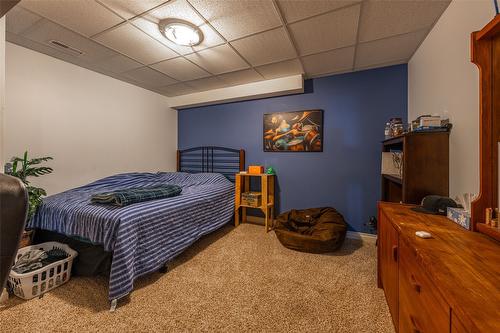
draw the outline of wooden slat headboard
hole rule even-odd
[[[177,151],[177,172],[199,173],[203,172],[214,173],[220,173],[233,182],[235,181],[235,174],[241,171],[245,170],[245,151],[242,149],[235,149],[222,147],[208,146],[201,147],[196,147]]]

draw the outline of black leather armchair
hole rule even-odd
[[[28,203],[28,197],[26,189],[24,185],[19,179],[0,173],[0,295],[4,287],[16,254],[18,249],[20,238],[26,222]]]

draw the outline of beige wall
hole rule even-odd
[[[478,133],[479,125],[478,68],[470,62],[470,33],[480,29],[494,17],[494,8],[491,0],[454,0],[447,9],[410,61],[408,66],[409,74],[409,111],[408,118],[413,119],[423,114],[438,114],[449,118],[453,125],[450,140],[450,197],[467,192],[477,193],[479,189],[479,153],[478,149],[479,141]]]
[[[90,182],[102,177],[122,172],[145,171],[174,171],[177,145],[177,111],[168,108],[166,98],[160,95],[7,42],[6,47],[6,97],[4,145],[4,159],[21,154],[27,149],[32,156],[53,155],[54,174],[39,179],[38,184],[46,188],[50,194]]]

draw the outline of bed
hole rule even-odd
[[[134,280],[140,276],[158,270],[201,237],[216,230],[231,220],[234,212],[234,173],[244,169],[244,151],[219,147],[198,147],[177,152],[177,172],[139,173],[128,173],[111,176],[80,187],[47,197],[29,224],[30,228],[46,230],[90,241],[113,253],[109,281],[109,298],[112,302],[112,309],[116,304],[116,300],[129,294],[133,289]],[[90,204],[90,196],[95,193],[126,188],[156,186],[163,184],[172,184],[181,186],[182,194],[176,197],[143,202],[121,207],[94,204]]]

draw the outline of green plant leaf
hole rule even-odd
[[[52,167],[40,166],[34,166],[54,159],[51,157],[44,157],[28,159],[28,152],[25,151],[22,158],[18,157],[14,157],[11,159],[12,165],[12,170],[9,174],[20,179],[26,186],[28,194],[28,201],[29,205],[28,212],[28,218],[31,218],[36,212],[39,207],[43,202],[43,197],[47,195],[46,191],[42,188],[31,186],[28,177],[39,177],[53,172]]]
[[[17,170],[18,160],[14,160],[13,163],[12,168],[12,172],[13,174],[17,174]]]
[[[40,163],[48,161],[54,159],[51,157],[42,157],[40,158],[34,158],[30,160],[29,159],[29,164],[32,165],[40,164]]]
[[[30,176],[34,177],[38,177],[43,175],[52,173],[53,169],[49,167],[35,167],[37,168],[30,167],[25,170],[24,169],[24,173],[26,177]]]

